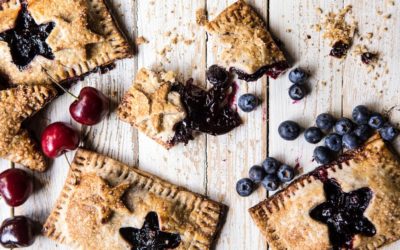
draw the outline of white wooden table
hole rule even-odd
[[[275,81],[264,77],[257,82],[249,83],[238,81],[240,87],[238,95],[249,92],[259,95],[264,103],[254,112],[247,114],[241,113],[244,124],[227,135],[217,137],[209,136],[198,136],[185,147],[180,145],[168,151],[124,123],[118,120],[114,112],[102,123],[93,127],[83,127],[72,121],[67,110],[72,100],[68,95],[61,96],[34,118],[33,122],[40,125],[36,133],[38,137],[46,124],[57,121],[70,122],[88,138],[86,144],[89,148],[113,157],[123,162],[158,175],[165,179],[222,202],[230,207],[227,219],[217,244],[217,249],[267,249],[267,245],[246,210],[266,197],[266,192],[261,188],[249,198],[241,198],[236,194],[235,185],[238,179],[246,176],[249,168],[255,164],[260,164],[267,154],[292,165],[298,161],[305,171],[312,170],[317,165],[311,161],[314,146],[307,143],[302,137],[293,142],[285,142],[278,136],[277,127],[282,120],[292,119],[297,121],[304,127],[313,125],[316,116],[322,112],[330,112],[338,116],[349,116],[353,107],[359,104],[365,104],[378,111],[386,110],[396,105],[390,115],[393,122],[400,122],[399,100],[400,90],[400,0],[395,0],[394,6],[387,0],[364,1],[358,0],[325,1],[309,0],[296,1],[290,0],[251,0],[252,4],[269,24],[271,32],[285,44],[284,50],[289,54],[294,63],[310,71],[312,76],[309,82],[311,93],[305,100],[293,105],[286,91],[290,85],[286,74]],[[120,24],[132,43],[136,37],[143,36],[150,42],[140,46],[134,58],[118,62],[116,69],[105,75],[92,75],[72,88],[75,94],[84,86],[95,86],[113,98],[113,110],[131,84],[137,70],[142,67],[156,67],[161,65],[167,69],[181,72],[181,80],[193,77],[198,84],[206,88],[205,77],[206,68],[215,62],[213,41],[195,22],[195,11],[200,8],[206,8],[211,19],[233,1],[199,0],[109,0]],[[354,15],[359,22],[359,34],[364,35],[368,32],[375,33],[371,44],[365,43],[371,50],[379,52],[383,67],[368,74],[366,68],[355,56],[347,56],[344,61],[328,57],[329,45],[311,26],[320,21],[320,16],[314,9],[319,6],[324,11],[335,10],[352,3]],[[44,174],[34,174],[36,180],[35,193],[25,204],[13,211],[0,201],[0,221],[10,216],[12,212],[29,216],[43,223],[49,214],[63,185],[68,169],[65,159],[61,157],[53,162],[51,168]],[[41,236],[30,249],[68,249]],[[0,161],[0,171],[11,165],[6,161]],[[175,34],[179,36],[177,44],[170,44]],[[400,249],[399,242],[385,249]],[[167,59],[160,55],[165,47]],[[383,15],[391,13],[392,17],[386,20]],[[373,80],[376,72],[382,76]],[[386,66],[389,74],[383,73]],[[67,155],[73,159],[73,152]],[[358,37],[355,43],[360,44]]]

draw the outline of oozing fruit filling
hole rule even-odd
[[[330,55],[337,58],[341,58],[346,55],[349,48],[349,45],[341,41],[337,41],[333,46],[330,52]]]
[[[370,237],[376,235],[376,228],[363,214],[370,202],[373,196],[373,193],[371,189],[367,187],[361,188],[347,193],[343,192],[339,183],[333,179],[320,178],[324,185],[324,190],[327,201],[318,205],[310,211],[310,216],[315,220],[322,222],[328,226],[329,236],[330,241],[334,249],[351,249],[354,236],[357,234],[361,234]]]
[[[193,139],[192,131],[197,131],[207,133],[213,135],[218,135],[225,134],[241,124],[241,120],[238,113],[230,107],[229,101],[231,98],[232,93],[229,92],[233,86],[232,83],[216,84],[210,89],[206,91],[194,85],[193,84],[193,80],[191,79],[184,85],[180,83],[172,87],[171,91],[176,91],[180,94],[182,102],[186,110],[187,114],[186,118],[175,126],[175,135],[171,142],[173,144],[181,142],[187,143],[189,140]]]
[[[11,55],[14,63],[22,70],[38,55],[42,56],[49,59],[54,59],[54,55],[51,48],[45,41],[55,26],[54,22],[38,25],[28,11],[26,2],[21,2],[21,9],[15,23],[15,27],[0,34],[0,41],[4,41],[9,44]]]
[[[289,67],[288,63],[286,61],[282,61],[282,62],[275,63],[271,65],[267,65],[262,67],[252,74],[248,74],[241,70],[234,67],[230,69],[237,74],[239,79],[247,81],[247,82],[254,81],[258,80],[260,78],[265,74],[275,79]]]

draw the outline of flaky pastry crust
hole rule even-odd
[[[45,235],[61,243],[68,244],[76,248],[85,249],[129,249],[128,243],[123,240],[119,233],[120,227],[130,227],[141,228],[146,215],[151,211],[157,212],[160,221],[160,225],[163,231],[180,234],[181,242],[177,249],[210,249],[214,239],[222,224],[226,207],[221,204],[160,179],[150,174],[125,165],[108,157],[83,149],[79,149],[76,154],[64,187],[55,207],[44,226]],[[102,219],[105,211],[110,211],[110,215],[105,223]],[[103,190],[115,190],[114,199],[106,196],[111,193]]]
[[[320,249],[331,249],[328,234],[328,229],[326,225],[312,219],[309,215],[310,210],[325,200],[323,184],[316,176],[317,171],[325,171],[329,178],[334,178],[342,187],[345,192],[364,187],[370,188],[374,194],[364,214],[375,226],[377,231],[373,237],[358,235],[354,237],[353,245],[354,249],[375,249],[392,242],[400,239],[400,164],[396,156],[387,147],[379,136],[375,136],[362,148],[355,151],[347,152],[338,162],[318,168],[312,172],[297,179],[286,188],[255,206],[249,209],[251,216],[266,238],[272,249]]]

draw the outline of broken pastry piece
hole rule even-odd
[[[131,124],[139,130],[168,149],[181,142],[186,143],[194,138],[193,132],[201,132],[213,135],[219,135],[227,133],[241,124],[241,120],[237,112],[231,108],[231,99],[234,94],[233,87],[233,83],[227,83],[214,86],[207,91],[195,86],[192,79],[188,80],[185,85],[177,81],[175,73],[171,71],[166,72],[164,71],[155,72],[144,68],[138,71],[133,85],[126,93],[121,103],[118,108],[118,115],[120,119]]]
[[[261,17],[248,4],[241,0],[239,0],[221,13],[213,20],[205,24],[206,31],[217,38],[217,42],[221,44],[221,50],[218,55],[218,61],[221,65],[235,72],[239,78],[248,81],[255,81],[260,78],[265,74],[273,78],[277,78],[282,73],[286,70],[289,66],[283,53],[279,48],[268,31],[265,23]]]
[[[15,0],[11,1],[0,1],[0,75],[11,84],[50,84],[55,81],[59,83],[70,83],[76,81],[93,72],[99,71],[104,72],[112,68],[116,60],[133,56],[131,50],[126,40],[119,30],[103,0],[94,0],[90,1],[80,0],[69,1],[61,0]]]
[[[78,149],[62,192],[51,214],[44,225],[44,234],[48,237],[76,249],[90,250],[95,249],[196,249],[210,249],[222,226],[226,211],[226,206],[180,187],[167,182],[155,176],[124,164],[100,154],[82,149]]]
[[[249,211],[253,219],[264,235],[272,249],[377,249],[385,245],[400,239],[400,164],[397,157],[385,144],[378,134],[369,140],[362,148],[347,152],[336,162],[322,166],[292,182],[289,186],[253,207]]]
[[[57,91],[50,86],[37,85],[33,86],[22,86],[0,91],[0,117],[1,121],[0,132],[0,157],[25,166],[36,171],[45,171],[47,164],[43,155],[34,141],[29,135],[27,130],[25,130],[22,126],[23,121],[33,115],[41,109],[57,95]]]

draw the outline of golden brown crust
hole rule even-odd
[[[118,115],[120,119],[129,123],[145,134],[165,147],[169,148],[173,145],[169,142],[173,139],[175,133],[174,126],[185,118],[186,114],[185,110],[181,102],[180,95],[176,92],[170,90],[171,86],[175,83],[175,73],[171,71],[166,72],[164,71],[156,72],[143,68],[138,71],[133,85],[126,93],[121,103],[118,108]]]
[[[53,80],[61,82],[78,77],[91,72],[102,66],[112,64],[115,60],[133,56],[130,47],[114,22],[103,0],[28,0],[28,10],[38,24],[54,22],[55,26],[46,41],[52,49],[55,56],[54,60],[47,59],[41,56],[36,56],[26,69],[21,71],[12,61],[9,47],[6,42],[0,42],[0,74],[4,75],[7,80],[14,84],[51,84]],[[7,3],[4,3],[0,9],[0,33],[13,28],[16,19],[21,8],[20,1],[13,0]]]
[[[311,209],[325,200],[322,182],[313,174],[322,169],[327,169],[328,178],[335,178],[346,192],[363,187],[368,187],[373,190],[374,195],[364,215],[375,225],[377,232],[375,236],[371,237],[356,235],[353,243],[354,249],[374,249],[400,239],[400,182],[400,164],[397,158],[386,146],[381,138],[374,136],[362,150],[354,151],[347,154],[341,162],[327,166],[322,166],[314,171],[297,179],[285,189],[255,206],[249,209],[251,216],[266,238],[272,249],[331,249],[328,237],[328,231],[326,225],[313,220],[308,214]]]
[[[47,166],[44,157],[25,129],[21,128],[21,124],[24,120],[37,112],[56,96],[56,90],[49,86],[37,86],[19,86],[15,88],[0,91],[0,120],[2,125],[0,127],[0,157],[23,165],[33,170],[40,171],[44,171]]]
[[[234,67],[248,74],[252,74],[262,67],[276,63],[286,61],[285,57],[276,44],[268,31],[264,22],[254,10],[248,4],[240,0],[227,8],[222,12],[213,20],[209,22],[205,25],[207,32],[217,36],[218,40],[224,47],[219,57],[222,64],[227,67]]]
[[[140,228],[148,211],[155,211],[159,215],[162,230],[180,234],[182,241],[178,249],[209,249],[220,227],[226,207],[219,203],[210,200],[200,195],[191,192],[181,187],[176,186],[147,173],[125,165],[108,157],[82,149],[78,149],[69,174],[61,194],[52,212],[44,226],[45,235],[59,242],[67,244],[77,248],[88,249],[128,249],[127,243],[122,239],[118,232],[120,227],[133,227]],[[101,224],[101,207],[97,201],[100,197],[104,197],[100,187],[106,183],[111,187],[118,187],[122,185],[129,185],[121,201],[129,209],[129,213],[112,208],[113,213],[108,222]]]

